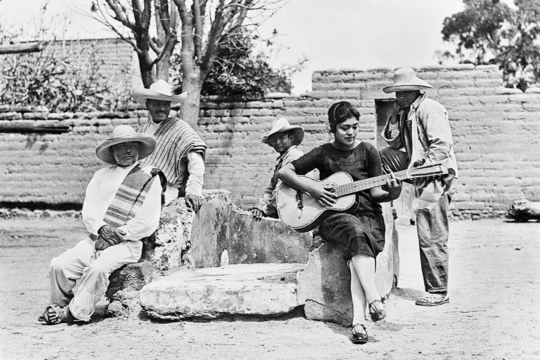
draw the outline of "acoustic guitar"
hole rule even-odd
[[[323,183],[324,187],[329,190],[332,189],[337,196],[337,201],[331,206],[324,206],[306,192],[296,190],[283,183],[278,187],[276,200],[278,213],[280,220],[288,227],[298,232],[307,232],[317,227],[330,213],[345,211],[354,205],[356,198],[355,193],[365,190],[384,185],[390,177],[389,174],[357,181],[354,181],[348,173],[344,172],[337,172],[330,176],[324,180],[317,180],[304,176],[299,175],[306,181],[317,183]],[[438,177],[448,174],[448,171],[440,164],[422,166],[401,171],[394,173],[395,178],[401,180],[413,180]]]

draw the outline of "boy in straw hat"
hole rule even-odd
[[[449,232],[448,209],[451,198],[450,190],[453,178],[458,175],[452,135],[447,110],[439,103],[429,98],[421,91],[432,87],[429,83],[417,77],[413,69],[403,68],[395,71],[394,84],[382,90],[386,93],[396,92],[397,107],[388,120],[381,134],[389,146],[380,150],[383,167],[388,171],[398,171],[417,166],[440,163],[446,166],[449,172],[449,177],[438,180],[415,183],[415,198],[412,204],[417,216],[416,221],[425,289],[428,295],[417,300],[416,304],[422,306],[435,306],[449,303],[448,290],[448,261],[449,257],[447,244]]]
[[[110,165],[97,171],[88,185],[82,211],[82,218],[89,235],[73,247],[52,260],[49,267],[50,287],[50,303],[39,320],[51,325],[76,321],[89,321],[97,303],[106,292],[109,282],[108,278],[111,273],[125,264],[139,261],[142,251],[142,239],[153,234],[158,226],[165,181],[163,174],[158,170],[140,162],[154,151],[156,143],[154,136],[136,133],[134,129],[127,125],[119,125],[114,129],[111,137],[101,142],[96,149],[96,157]],[[73,292],[77,279],[80,286]]]
[[[304,153],[298,148],[304,137],[304,130],[299,126],[290,125],[288,121],[284,118],[280,118],[272,123],[272,127],[267,135],[262,137],[262,142],[274,148],[280,155],[277,159],[277,164],[269,184],[265,190],[262,198],[258,206],[252,209],[252,215],[259,220],[262,216],[278,218],[278,214],[276,206],[276,195],[275,191],[280,181],[277,176],[277,172],[287,164],[301,157]]]
[[[206,145],[195,131],[184,121],[175,117],[169,117],[172,104],[179,103],[185,99],[185,93],[178,95],[173,95],[169,84],[163,80],[158,80],[151,85],[149,89],[141,88],[133,90],[134,101],[147,107],[151,118],[148,123],[141,128],[138,132],[154,135],[157,143],[155,152],[147,158],[145,162],[162,170],[167,179],[167,189],[165,195],[165,206],[179,197],[185,197],[186,205],[196,211],[200,209],[205,168],[204,161]]]

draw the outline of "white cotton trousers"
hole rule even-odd
[[[139,262],[142,250],[142,241],[128,241],[108,248],[102,251],[95,252],[94,243],[89,237],[78,243],[73,247],[52,260],[49,267],[50,287],[50,296],[51,304],[62,306],[68,305],[70,311],[75,318],[84,321],[89,321],[96,305],[106,292],[109,284],[109,277],[111,273],[125,264]],[[78,283],[78,289],[73,290]]]

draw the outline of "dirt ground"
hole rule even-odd
[[[306,320],[301,314],[272,320],[229,320],[205,322],[181,322],[159,323],[142,318],[134,319],[102,318],[99,311],[89,324],[46,326],[37,322],[37,318],[47,304],[48,284],[47,265],[52,258],[84,236],[81,220],[70,218],[0,220],[0,359],[302,359],[540,359],[540,223],[515,223],[502,220],[463,221],[451,223],[450,253],[451,257],[450,290],[451,304],[432,308],[414,306],[414,300],[423,290],[414,226],[399,225],[401,265],[399,285],[387,302],[387,319],[380,323],[367,323],[370,341],[367,345],[353,345],[349,340],[350,329],[331,324]]]

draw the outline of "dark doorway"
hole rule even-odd
[[[386,141],[382,138],[381,134],[388,118],[390,117],[396,105],[396,99],[376,99],[375,102],[377,124],[376,145],[377,149],[387,146]],[[393,206],[397,213],[399,219],[403,219],[407,222],[413,224],[415,217],[412,208],[412,201],[414,197],[414,189],[412,185],[407,183],[402,183],[402,192],[399,198],[393,201]]]

